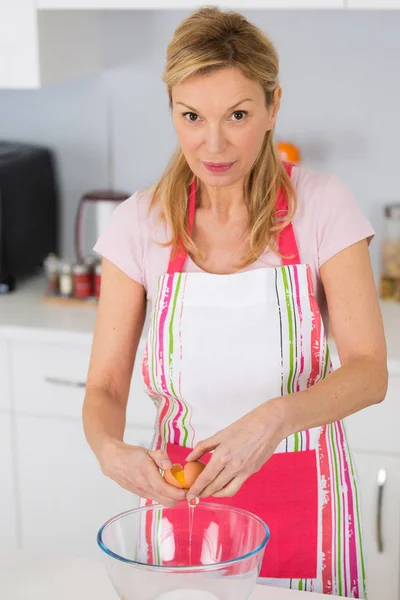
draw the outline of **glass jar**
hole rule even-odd
[[[78,263],[73,266],[73,274],[74,294],[76,298],[90,298],[92,291],[92,276],[90,267],[87,265],[82,263]]]
[[[72,297],[73,293],[73,281],[72,268],[69,262],[63,260],[60,267],[59,284],[59,291],[61,296],[67,298]]]
[[[55,254],[51,253],[46,258],[43,264],[47,282],[47,295],[55,295],[58,293],[59,283],[59,271],[60,265],[59,260]]]
[[[382,298],[400,300],[400,204],[390,205],[385,207],[385,215],[383,237],[381,251],[381,292],[380,294]]]

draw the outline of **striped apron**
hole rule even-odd
[[[278,240],[283,266],[279,268],[262,268],[229,275],[183,272],[187,255],[182,246],[176,257],[170,260],[168,272],[159,278],[157,299],[154,303],[143,365],[143,375],[147,393],[156,404],[157,414],[152,449],[166,449],[172,462],[183,462],[196,443],[215,434],[269,399],[303,390],[317,383],[328,375],[332,369],[322,318],[314,295],[310,267],[300,261],[293,227],[290,223],[281,233]],[[343,423],[339,422],[296,433],[281,441],[274,454],[257,473],[250,477],[233,498],[209,499],[249,510],[266,520],[271,532],[260,573],[260,583],[352,598],[365,598],[365,577],[358,491],[355,471]],[[195,180],[190,189],[188,211],[190,231],[195,217],[196,184]],[[287,214],[287,199],[281,190],[277,200],[277,210],[282,216]]]

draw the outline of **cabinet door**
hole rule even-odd
[[[86,344],[39,341],[20,339],[11,341],[12,373],[12,385],[14,402],[16,411],[39,415],[80,418],[84,396],[91,346]]]
[[[17,537],[15,481],[14,461],[12,437],[11,417],[9,414],[0,412],[0,480],[1,484],[0,499],[0,550],[7,550],[16,549],[18,545]]]
[[[22,549],[29,550],[98,557],[96,537],[99,528],[109,517],[137,506],[137,497],[121,488],[114,482],[103,475],[94,456],[87,444],[79,421],[17,415],[17,439],[18,481],[21,499]],[[151,433],[143,430],[130,428],[126,436],[127,442],[147,445]]]
[[[355,450],[360,450],[368,452],[385,452],[400,455],[400,438],[398,434],[398,426],[400,422],[400,375],[389,375],[389,383],[387,395],[385,399],[382,403],[367,408],[351,416],[346,419],[346,428],[348,435],[351,448]]]
[[[399,600],[400,540],[400,459],[384,455],[361,453],[355,453],[354,457],[359,477],[359,481],[366,562],[368,593],[368,600]]]
[[[348,0],[348,8],[373,9],[393,9],[400,8],[400,0]]]
[[[219,6],[231,9],[236,9],[240,10],[250,8],[260,9],[277,8],[283,9],[288,8],[300,9],[309,8],[320,8],[324,9],[331,8],[344,8],[345,4],[344,0],[248,0],[247,2],[244,0],[220,0],[218,3]]]
[[[103,23],[101,15],[69,12],[65,14],[55,12],[38,11],[37,0],[0,0],[0,88],[36,88],[44,84],[61,82],[77,76],[83,76],[100,71],[103,67],[104,42],[103,37]],[[67,1],[65,8],[73,8],[72,3]]]
[[[37,0],[38,7],[42,9],[149,9],[188,9],[195,10],[201,4],[194,0],[87,0]],[[266,9],[271,8],[342,8],[346,5],[344,0],[233,0],[219,0],[218,5],[223,8],[237,9],[254,8]]]
[[[36,0],[1,0],[0,5],[0,87],[9,88],[34,87],[38,85],[39,76],[38,53],[38,42],[36,16]]]
[[[59,417],[68,417],[80,419],[84,397],[91,348],[89,344],[64,342],[40,342],[29,340],[14,340],[11,344],[13,394],[17,412],[22,413]],[[131,383],[127,414],[127,423],[142,428],[153,428],[156,414],[155,406],[145,392],[141,372],[144,342],[140,342]]]

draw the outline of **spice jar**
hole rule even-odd
[[[51,253],[45,259],[43,264],[47,282],[47,293],[50,295],[55,295],[58,293],[59,281],[59,266],[60,268],[59,260],[55,254]]]
[[[396,299],[400,301],[400,204],[395,205],[390,205],[385,207],[385,215],[383,237],[381,253],[381,285],[380,294],[382,298],[392,299]]]
[[[94,296],[98,298],[100,296],[101,280],[101,262],[97,263],[95,267],[94,286]]]
[[[86,264],[78,263],[74,265],[72,270],[73,274],[74,294],[76,298],[90,298],[92,291],[92,278],[91,271],[90,267]]]
[[[71,297],[73,294],[73,284],[72,267],[67,261],[63,261],[60,266],[59,283],[59,287],[60,295],[64,297]]]
[[[96,263],[97,265],[98,260],[95,256],[91,255],[87,257],[84,262],[88,267],[92,275],[94,276],[95,269]]]

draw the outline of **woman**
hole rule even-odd
[[[103,258],[103,281],[84,409],[85,433],[104,473],[121,485],[144,498],[173,507],[186,493],[167,484],[160,473],[174,462],[199,459],[213,450],[209,464],[189,491],[187,497],[218,498],[253,511],[267,520],[272,532],[261,572],[264,581],[275,585],[364,599],[365,579],[358,497],[353,464],[341,419],[384,398],[387,385],[385,341],[368,251],[373,232],[344,185],[334,178],[280,163],[274,149],[273,132],[282,94],[278,81],[278,57],[270,41],[241,15],[209,7],[198,10],[179,25],[168,48],[165,80],[179,148],[154,191],[139,191],[115,210],[110,226],[95,246]],[[146,387],[158,410],[151,451],[123,443],[127,397],[135,356],[144,321],[147,297],[153,308],[143,371]],[[323,323],[328,315],[343,367],[332,373]]]

